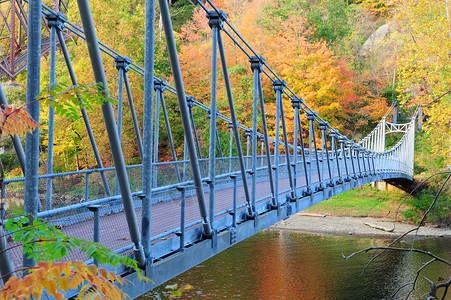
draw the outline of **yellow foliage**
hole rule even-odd
[[[400,100],[405,104],[411,105],[419,103],[425,105],[425,114],[429,119],[424,127],[430,134],[432,145],[436,156],[444,159],[445,164],[451,163],[450,154],[451,135],[450,118],[451,111],[450,106],[451,97],[447,94],[451,89],[451,76],[449,48],[451,50],[451,21],[448,13],[450,9],[448,1],[426,0],[409,1],[405,0],[397,0],[396,18],[403,34],[398,37],[403,39],[403,47],[397,58],[399,73],[402,79],[402,84],[399,89],[405,96]]]

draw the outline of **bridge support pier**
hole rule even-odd
[[[399,189],[395,186],[383,180],[379,181],[375,181],[371,183],[371,186],[374,188],[376,188],[382,191],[388,191],[395,190]]]

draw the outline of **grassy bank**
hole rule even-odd
[[[306,212],[317,213],[325,213],[337,216],[347,216],[364,217],[368,216],[375,217],[394,217],[399,204],[406,195],[406,193],[400,190],[396,190],[382,191],[372,187],[368,184],[335,196],[328,200],[322,202],[306,210]],[[404,210],[408,208],[404,205]]]

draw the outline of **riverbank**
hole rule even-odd
[[[313,233],[331,234],[340,235],[371,236],[384,237],[396,237],[405,232],[414,228],[415,225],[407,223],[394,223],[394,219],[386,218],[362,217],[354,217],[334,216],[326,214],[305,213],[301,212],[292,216],[288,219],[280,222],[270,227],[270,230],[289,230]],[[423,237],[444,237],[451,238],[451,228],[439,228],[434,225],[427,224],[418,230],[418,236]],[[414,232],[409,235],[414,235]]]

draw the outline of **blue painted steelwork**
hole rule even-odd
[[[158,166],[156,165],[158,162],[159,137],[159,132],[160,106],[160,102],[164,103],[163,97],[163,93],[165,88],[164,84],[158,82],[154,82],[154,89],[156,92],[155,108],[154,141],[155,139],[153,154],[153,188],[157,188],[158,170]]]
[[[133,98],[126,77],[128,69],[144,76],[144,100],[142,165],[126,167],[121,160],[114,162],[118,168],[122,195],[96,199],[90,195],[92,174],[101,174],[118,169],[102,168],[75,172],[41,175],[39,179],[59,179],[74,175],[85,176],[84,201],[42,212],[37,216],[46,218],[68,230],[74,225],[94,230],[96,238],[118,253],[133,249],[142,266],[155,283],[159,284],[185,270],[276,222],[334,195],[372,181],[390,178],[413,178],[413,146],[415,118],[404,127],[388,125],[384,118],[372,133],[358,144],[339,133],[307,106],[304,100],[295,94],[231,25],[225,14],[207,1],[212,8],[210,12],[202,2],[213,33],[211,88],[210,107],[192,97],[185,97],[166,1],[160,1],[176,84],[176,89],[153,75],[154,1],[146,0],[146,14],[145,65],[143,69],[106,45],[95,40],[92,24],[88,26],[90,46],[98,45],[96,56],[100,50],[120,62],[119,73],[123,78],[129,100]],[[250,59],[254,78],[254,109],[252,129],[238,122],[228,71],[222,32]],[[164,91],[178,95],[180,113],[176,120],[184,122],[183,160],[178,161],[170,126],[169,112],[165,108]],[[276,135],[269,137],[262,90],[262,74],[268,77],[272,84],[276,95]],[[158,162],[158,125],[160,104],[164,117],[172,154],[172,161]],[[109,240],[117,240],[128,233],[114,233],[120,229],[104,230],[102,236],[98,235],[100,229],[122,216],[122,210],[126,211],[132,243],[111,244]],[[227,94],[228,108],[226,115],[217,111],[217,54],[218,50]],[[404,130],[405,135],[393,149],[385,151],[386,125],[396,130]],[[210,120],[210,133],[204,142],[198,135],[192,113]],[[142,186],[132,190],[124,181],[136,168],[142,168]],[[155,286],[136,282],[133,274],[128,276],[136,285],[124,288],[134,297]],[[84,39],[84,31],[65,19],[61,26],[76,36]],[[118,133],[111,110],[104,111],[107,121],[107,129]],[[106,82],[101,65],[99,59],[94,65],[97,81]],[[219,123],[227,128],[227,141],[221,141],[218,134]],[[209,157],[203,160],[200,145],[209,145]],[[113,154],[121,156],[118,139],[112,142]],[[24,179],[5,180],[5,186],[19,185]],[[224,142],[229,144],[229,156],[224,158],[221,147]],[[262,132],[257,132],[258,110],[260,110]],[[141,214],[141,236],[138,229],[138,220],[133,213]],[[209,202],[205,202],[204,188],[209,185]],[[301,114],[307,115],[308,125],[302,127]],[[294,127],[293,142],[289,142],[289,127]],[[249,190],[248,175],[252,176],[252,196]],[[140,140],[137,122],[134,126],[139,146]],[[97,206],[94,221],[89,209]],[[154,86],[157,95],[154,118]],[[84,1],[84,6],[85,18],[90,15]],[[285,116],[292,113],[295,119],[289,121]],[[258,153],[258,141],[262,141],[261,154]],[[47,16],[54,13],[43,6]],[[192,207],[193,197],[197,198],[197,206]],[[140,236],[143,244],[143,255],[140,247]],[[182,137],[175,137],[180,146]],[[122,274],[125,270],[118,268],[117,273]],[[93,232],[79,232],[91,236]],[[161,175],[162,180],[157,180],[157,175]],[[290,101],[291,106],[283,101]]]
[[[210,116],[210,127],[209,160],[209,177],[208,181],[209,187],[209,205],[210,223],[214,231],[214,218],[215,196],[216,174],[216,145],[217,125],[216,127],[217,119],[217,111],[216,107],[217,103],[217,66],[218,38],[219,30],[224,26],[220,15],[215,12],[207,11],[207,17],[209,20],[208,24],[212,30],[212,54],[211,77],[211,98],[210,102],[211,104],[209,118]],[[200,157],[200,150],[199,155]]]
[[[131,63],[131,60],[128,60],[128,58],[124,58],[125,62],[124,67],[124,81],[130,110],[133,123],[134,130],[136,137],[138,149],[141,157],[143,156],[143,148],[139,126],[134,103],[131,91],[131,89],[128,77],[129,64]]]
[[[142,201],[142,217],[141,215],[142,240],[145,256],[148,262],[152,262],[152,256],[150,252],[151,218],[151,207],[152,201],[151,197],[152,187],[152,149],[153,113],[154,69],[154,41],[155,19],[155,0],[146,0],[145,5],[145,58],[144,66],[145,70],[144,75],[144,105],[143,120],[143,152],[142,159],[143,163],[142,174],[142,190],[143,194]]]
[[[119,140],[122,140],[122,130],[123,108],[123,79],[125,71],[124,68],[125,61],[120,57],[119,57],[115,59],[116,63],[116,68],[117,68],[119,72],[118,80],[118,84],[117,117],[117,130],[119,138]],[[114,195],[119,195],[120,193],[118,178],[116,176],[115,181],[115,187]]]
[[[126,215],[131,238],[135,246],[134,249],[135,258],[141,266],[144,265],[144,253],[141,244],[138,226],[132,200],[131,193],[120,143],[114,118],[112,106],[110,102],[104,102],[102,106],[102,111],[108,135],[111,150],[115,166],[116,174],[118,178],[122,198]],[[104,91],[109,91],[98,46],[96,35],[88,0],[77,0],[78,5],[81,18],[86,35],[89,55],[91,59],[92,67],[96,81],[102,83]]]
[[[28,17],[27,66],[27,95],[26,100],[27,104],[27,108],[32,118],[39,123],[40,111],[40,104],[36,99],[40,92],[40,68],[41,46],[41,0],[30,0],[29,6]],[[38,181],[39,159],[39,128],[35,128],[33,133],[26,133],[26,147],[25,155],[26,159],[25,176],[24,211],[32,218],[36,218],[38,211],[40,202],[38,196]],[[23,260],[24,267],[32,268],[35,264],[34,259],[28,257],[28,255],[24,255]]]
[[[62,31],[65,27],[63,23],[67,21],[63,15],[59,13],[50,13],[47,15],[48,23],[49,27],[56,31],[61,50],[63,54],[68,71],[73,85],[77,86],[78,84],[75,73],[73,69],[70,57],[62,33]],[[98,168],[102,169],[103,165],[98,149],[96,141],[92,130],[87,112],[85,107],[81,107],[81,111],[83,119],[94,154],[98,167]],[[101,175],[106,194],[111,195],[110,189],[108,183],[108,181],[104,172],[101,172]],[[82,99],[78,94],[77,96],[81,104],[84,104]]]
[[[49,105],[48,126],[48,138],[47,161],[47,174],[53,174],[53,157],[54,135],[54,110],[51,105]],[[55,72],[56,64],[56,42],[57,34],[55,26],[49,26],[51,29],[51,35],[50,62],[50,75],[49,81],[51,85],[55,84],[56,76]],[[46,187],[46,205],[45,209],[49,211],[52,207],[52,193],[53,185],[52,178],[47,178]]]
[[[242,151],[241,142],[238,129],[238,122],[236,116],[232,93],[231,86],[229,78],[227,65],[224,50],[221,33],[219,30],[218,35],[218,44],[220,55],[221,62],[223,70],[224,77],[224,81],[227,93],[227,97],[230,111],[235,141],[236,148],[238,153],[241,174],[241,178],[243,185],[245,196],[246,201],[248,205],[247,216],[252,219],[254,216],[255,207],[252,205],[247,182],[247,173],[245,169],[243,156]],[[226,14],[217,11],[224,22],[226,19]],[[250,129],[246,129],[246,133],[249,133]]]
[[[178,59],[177,50],[173,33],[168,4],[165,0],[159,0],[161,17],[166,37],[167,44],[172,70],[177,91],[177,96],[183,125],[186,138],[186,143],[189,153],[198,202],[200,213],[203,220],[203,227],[205,236],[210,237],[212,234],[211,224],[208,219],[207,212],[201,179],[198,161],[191,132],[196,128],[190,126],[188,111],[187,99],[185,95],[184,87]],[[198,146],[199,154],[200,158],[200,150]],[[191,112],[191,120],[193,121],[192,116]]]

